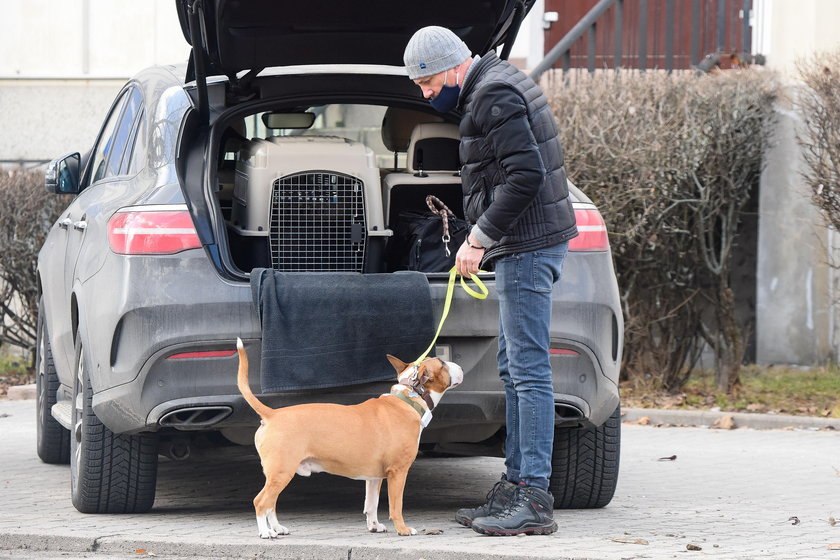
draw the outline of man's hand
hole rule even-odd
[[[456,259],[455,263],[456,269],[462,276],[468,277],[472,274],[477,274],[485,252],[485,248],[474,248],[464,242],[459,249],[456,255]],[[477,246],[479,242],[470,235],[467,239],[473,246]]]

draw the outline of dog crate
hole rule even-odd
[[[373,151],[362,144],[342,138],[290,136],[254,140],[246,146],[238,162],[235,181],[230,226],[239,243],[267,249],[269,266],[278,270],[300,272],[368,272],[370,267],[366,267],[371,250],[380,252],[389,231],[385,229],[381,199],[380,178]]]
[[[328,171],[312,171],[293,174],[274,180],[270,209],[269,244],[272,267],[277,270],[294,271],[362,271],[364,266],[367,233],[365,215],[364,183],[359,179],[346,174]]]

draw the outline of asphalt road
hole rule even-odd
[[[501,460],[484,458],[454,459],[420,458],[411,469],[405,497],[407,523],[422,533],[414,537],[398,537],[387,520],[387,499],[380,502],[380,520],[389,525],[388,534],[367,534],[362,514],[364,483],[321,474],[308,478],[296,477],[278,503],[279,518],[293,533],[273,541],[261,541],[257,535],[251,500],[263,483],[257,456],[231,454],[178,463],[160,462],[157,500],[152,512],[141,515],[84,515],[75,511],[69,501],[69,467],[41,464],[35,453],[34,401],[0,401],[0,558],[81,558],[118,559],[156,557],[171,560],[189,558],[412,559],[556,558],[561,559],[705,558],[748,559],[839,558],[840,536],[840,435],[837,431],[668,428],[623,424],[621,478],[613,503],[601,510],[557,511],[559,531],[553,536],[497,538],[479,535],[453,521],[456,508],[480,503],[502,469]]]

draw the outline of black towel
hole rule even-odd
[[[396,372],[384,356],[392,354],[407,362],[413,361],[428,347],[435,333],[431,296],[427,278],[420,272],[404,272],[385,274],[280,272],[270,269],[254,269],[251,273],[252,294],[262,327],[261,385],[264,393],[344,386],[396,378]]]

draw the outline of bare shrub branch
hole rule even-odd
[[[797,64],[798,72],[805,86],[799,93],[796,101],[803,118],[804,130],[797,135],[797,139],[803,150],[806,164],[805,179],[813,194],[813,200],[829,225],[840,231],[840,50],[827,53],[818,54]]]
[[[731,392],[736,386],[745,346],[744,329],[737,324],[730,278],[733,246],[737,242],[741,213],[758,182],[770,134],[776,87],[771,73],[753,70],[733,71],[698,77],[693,74],[610,72],[578,76],[549,90],[567,153],[566,162],[570,178],[598,204],[608,224],[623,303],[626,329],[623,375],[637,385],[653,385],[674,391],[685,383],[706,342],[716,350],[719,389]]]
[[[37,268],[37,255],[50,228],[68,201],[64,198],[48,193],[44,188],[44,176],[42,172],[13,170],[0,172],[0,237],[0,318],[0,343],[12,345],[31,351],[35,344],[38,301]]]

